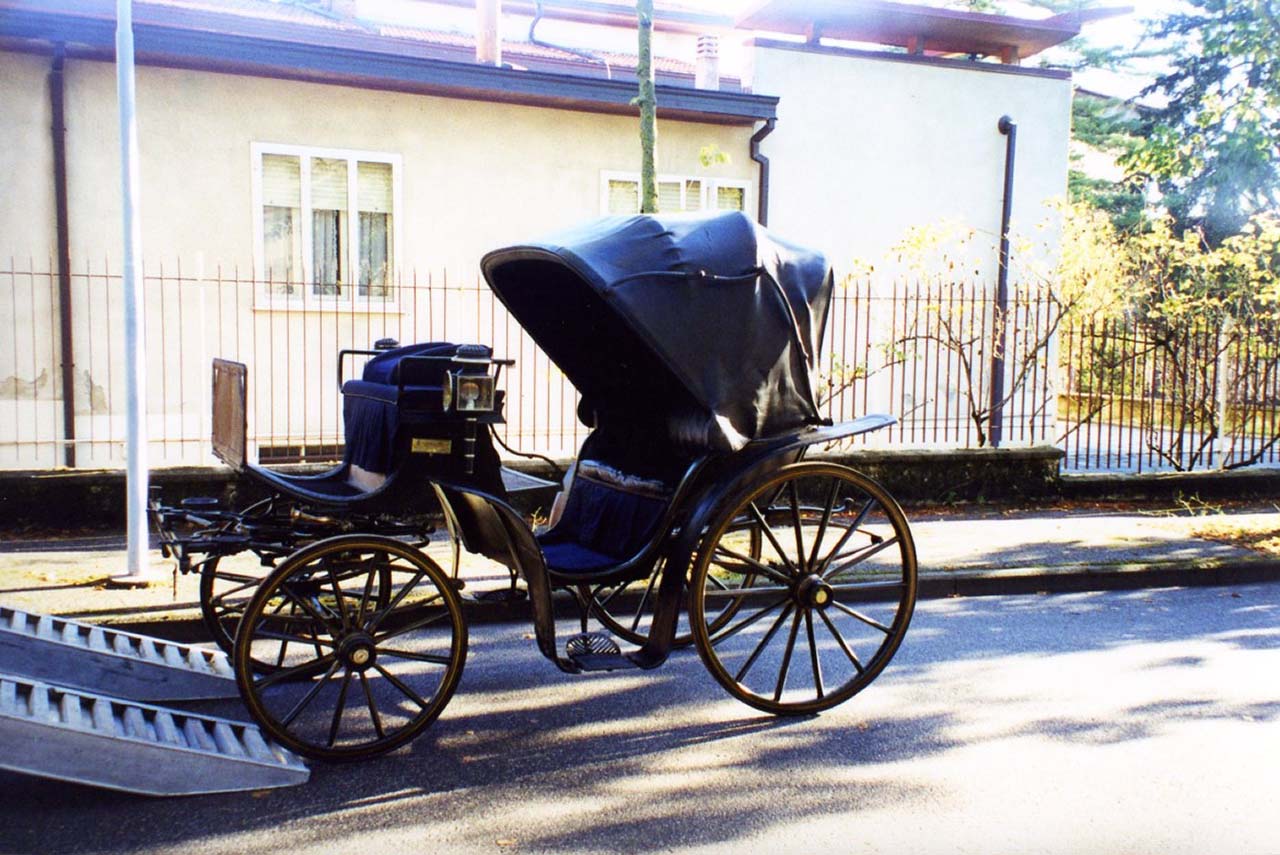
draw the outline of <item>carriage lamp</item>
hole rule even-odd
[[[488,413],[494,411],[495,391],[495,378],[487,374],[474,374],[458,372],[448,374],[442,390],[443,399],[442,404],[444,410],[460,413]]]

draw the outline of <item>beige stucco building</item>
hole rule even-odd
[[[554,451],[573,445],[572,394],[476,289],[477,260],[490,248],[634,205],[639,162],[631,69],[612,68],[612,80],[572,53],[538,44],[507,44],[504,65],[478,64],[447,38],[343,20],[334,7],[249,0],[226,6],[201,0],[136,2],[138,124],[141,150],[142,255],[147,276],[151,432],[159,464],[206,461],[208,358],[219,354],[248,361],[255,381],[251,434],[284,456],[339,440],[335,352],[384,336],[491,340],[525,359],[529,371],[512,375],[514,432]],[[839,270],[856,258],[881,261],[909,227],[948,218],[999,234],[1005,148],[995,122],[1006,113],[1018,123],[1020,138],[1013,205],[1016,219],[1039,219],[1045,202],[1065,192],[1070,89],[1066,74],[955,58],[922,42],[906,53],[779,41],[728,30],[721,38],[747,40],[742,78],[722,77],[716,88],[696,88],[693,59],[660,63],[658,172],[664,208],[745,208],[785,235],[824,248]],[[13,330],[12,349],[0,348],[0,467],[45,467],[69,462],[66,447],[77,449],[76,465],[119,465],[121,450],[120,314],[121,202],[112,5],[104,0],[0,0],[0,293],[0,331]],[[58,230],[58,194],[65,187],[65,238]],[[696,21],[668,35],[692,43]]]

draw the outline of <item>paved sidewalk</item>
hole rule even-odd
[[[1195,515],[1167,506],[1022,510],[982,509],[910,512],[921,571],[922,597],[1247,582],[1280,578],[1280,557],[1200,537],[1206,529],[1280,527],[1280,511],[1268,506],[1229,508]],[[125,570],[124,543],[119,535],[55,541],[19,541],[0,539],[0,604],[41,613],[82,618],[177,638],[200,639],[198,577],[177,575],[155,549],[149,555],[159,582],[142,590],[107,588],[105,578]],[[483,559],[468,556],[461,571],[470,591],[505,585],[506,570]],[[524,617],[521,608],[475,606],[472,615],[479,620]],[[448,544],[438,541],[428,549],[445,568],[451,565]]]

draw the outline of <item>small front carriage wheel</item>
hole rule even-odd
[[[694,566],[690,601],[692,630],[699,654],[714,677],[735,697],[756,708],[775,714],[811,714],[844,702],[870,683],[890,661],[906,632],[916,600],[917,570],[914,546],[905,516],[893,498],[877,483],[842,465],[803,461],[782,468],[734,502],[708,528]],[[758,532],[763,543],[760,554],[751,554],[747,532]],[[732,604],[732,620],[723,620],[727,602]]]
[[[325,760],[356,760],[387,752],[407,742],[438,716],[456,689],[464,664],[468,637],[458,596],[443,570],[422,551],[387,537],[354,535],[322,540],[290,556],[262,582],[245,609],[235,638],[234,661],[240,695],[252,714],[276,741],[304,755]]]

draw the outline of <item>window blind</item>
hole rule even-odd
[[[716,198],[717,208],[724,210],[736,210],[740,211],[744,209],[744,198],[745,194],[743,188],[739,187],[732,187],[720,186],[716,188]]]
[[[639,212],[639,203],[638,182],[626,180],[619,180],[611,179],[608,183],[608,213],[613,214],[630,214]]]
[[[346,210],[348,206],[347,177],[347,164],[345,160],[325,158],[313,158],[311,162],[311,204],[313,209],[332,210]]]
[[[267,154],[262,156],[262,183],[263,205],[270,207],[297,208],[301,205],[301,183],[299,157]]]
[[[393,199],[392,168],[390,164],[359,161],[357,167],[357,181],[358,211],[365,212],[387,214],[392,213]]]

